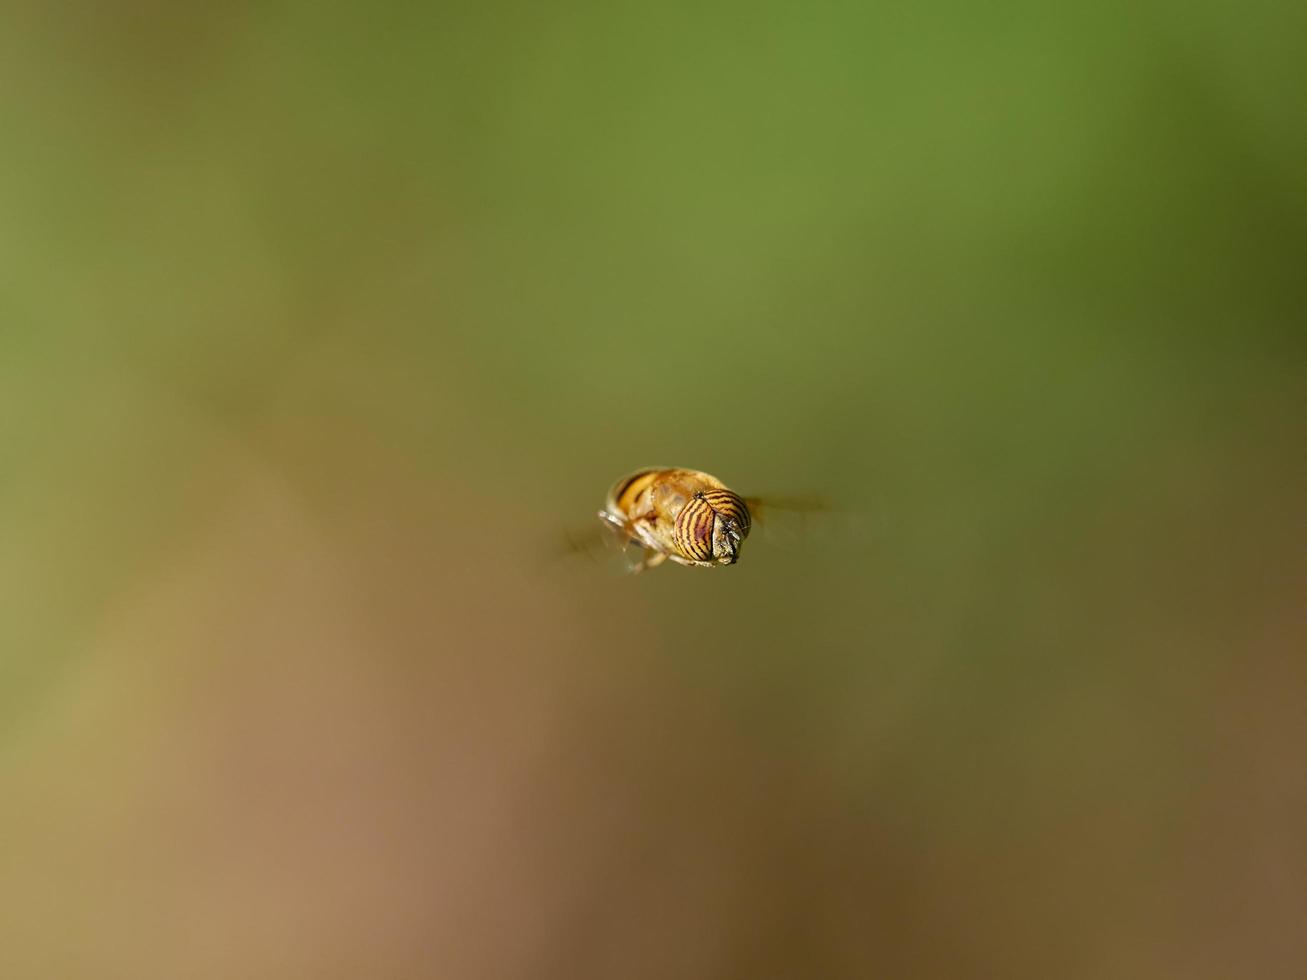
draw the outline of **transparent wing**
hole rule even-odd
[[[834,525],[840,512],[825,494],[810,493],[796,496],[769,495],[745,498],[754,522],[751,538],[757,537],[768,544],[787,550],[804,548],[835,533]]]
[[[777,496],[749,497],[744,499],[756,523],[763,524],[775,515],[804,515],[833,512],[834,508],[826,496],[818,494],[809,494],[798,496]]]
[[[622,530],[598,518],[594,523],[581,527],[571,527],[561,530],[548,549],[548,563],[552,566],[581,561],[599,565],[612,565],[626,571],[637,571],[644,567],[649,553],[638,541],[630,537]]]

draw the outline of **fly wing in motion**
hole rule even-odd
[[[820,541],[830,542],[837,531],[837,524],[841,528],[848,522],[834,519],[843,515],[825,494],[810,493],[796,496],[770,495],[744,498],[753,516],[755,536],[760,537],[765,546],[778,548],[783,551],[805,550]]]
[[[769,516],[777,514],[791,514],[800,515],[827,512],[833,509],[826,497],[819,494],[786,497],[780,496],[748,497],[744,498],[756,523],[765,523]]]
[[[612,564],[615,558],[626,572],[637,572],[658,562],[661,556],[649,551],[637,540],[605,521],[601,523],[597,521],[584,527],[564,529],[558,536],[549,550],[550,564],[555,564],[572,559],[579,559],[596,564]]]

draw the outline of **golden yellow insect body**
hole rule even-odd
[[[675,468],[650,468],[638,471],[618,481],[610,491],[599,517],[617,532],[649,551],[641,567],[653,567],[667,559],[686,565],[711,567],[736,563],[741,542],[749,533],[752,521],[746,501],[716,478],[700,471]]]

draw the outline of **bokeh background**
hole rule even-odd
[[[1307,971],[1307,478],[1305,5],[1284,3],[599,4],[7,3],[0,36],[0,976],[11,978],[1293,977]],[[562,546],[623,472],[652,463],[703,467],[746,494],[823,494],[834,510],[758,529],[734,569],[622,575],[620,558]]]

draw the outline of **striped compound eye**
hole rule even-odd
[[[726,489],[714,489],[699,492],[689,499],[676,517],[673,532],[673,544],[683,557],[692,561],[730,564],[736,561],[740,542],[747,536],[751,527],[751,518],[745,502],[735,493]]]

